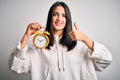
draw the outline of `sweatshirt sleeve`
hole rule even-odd
[[[9,60],[9,66],[11,70],[16,72],[19,73],[28,73],[30,70],[30,61],[28,53],[27,55],[28,46],[26,45],[21,51],[20,46],[21,46],[20,41],[17,46],[18,47],[14,47],[16,48],[14,49],[12,54],[10,55]]]
[[[96,42],[94,42],[94,51],[92,53],[91,58],[93,58],[93,63],[96,71],[103,71],[112,61],[112,56],[109,50],[103,45]]]

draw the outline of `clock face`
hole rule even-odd
[[[42,35],[37,35],[36,37],[35,35],[34,41],[34,45],[38,48],[43,48],[47,46],[48,44],[48,38],[47,40],[46,36]]]

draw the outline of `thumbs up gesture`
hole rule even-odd
[[[73,30],[70,32],[69,33],[70,36],[73,41],[81,41],[84,42],[93,52],[94,41],[88,37],[88,36],[81,32],[79,28],[76,24],[75,22],[74,24],[75,30]]]
[[[75,30],[73,30],[70,32],[69,33],[70,36],[73,41],[82,41],[86,35],[81,32],[79,28],[76,24],[75,22],[74,24]]]

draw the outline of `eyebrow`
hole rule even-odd
[[[55,13],[60,14],[58,12],[54,11],[53,13]],[[60,13],[61,14],[65,14],[66,16],[66,13]]]

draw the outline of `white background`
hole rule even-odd
[[[100,80],[120,80],[120,57],[119,59],[120,53],[120,35],[119,37],[120,31],[120,0],[64,0],[65,3],[69,6],[72,16],[72,20],[77,23],[81,31],[83,32],[93,39],[105,45],[111,52],[113,56],[113,61],[111,65],[102,72],[97,72],[98,78]],[[20,41],[26,29],[26,27],[29,23],[34,22],[38,22],[42,25],[45,26],[46,24],[46,22],[48,11],[50,7],[56,0],[0,0],[0,80],[29,80],[30,78],[30,74],[17,74],[9,70],[8,61],[9,56],[12,52],[13,49],[16,45],[18,41]],[[32,36],[31,39],[29,41],[30,44],[32,44]]]

